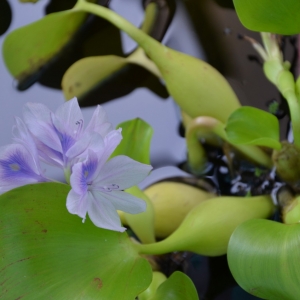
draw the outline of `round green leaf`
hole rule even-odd
[[[300,32],[300,2],[297,0],[284,0],[286,1],[278,0],[233,0],[236,11],[240,20],[244,26],[253,31],[268,32],[280,34],[289,35],[296,34]]]
[[[155,296],[148,300],[181,300],[185,299],[192,300],[199,300],[196,289],[192,281],[188,276],[181,272],[176,271],[164,282],[159,286],[155,295]]]
[[[42,68],[47,63],[69,42],[78,28],[82,23],[86,15],[83,11],[68,10],[63,12],[53,13],[48,15],[40,20],[15,30],[8,34],[3,45],[3,57],[6,65],[10,73],[19,81],[23,81],[27,79]]]
[[[273,221],[256,219],[248,221],[240,225],[234,232],[231,237],[228,248],[228,261],[231,272],[239,285],[249,293],[258,297],[271,300],[295,300],[299,299],[300,291],[300,250],[300,224],[287,225]]]
[[[277,118],[273,115],[257,108],[244,106],[238,109],[231,114],[227,122],[226,128],[225,128],[229,142],[233,144],[248,144],[252,145],[265,146],[276,149],[281,149],[281,145],[279,141],[279,124]]]
[[[0,298],[9,299],[99,299],[104,300],[118,299],[131,300],[148,287],[151,281],[151,268],[148,262],[136,254],[126,233],[122,233],[101,229],[93,225],[88,218],[84,224],[78,216],[69,214],[66,208],[66,197],[70,189],[67,185],[55,183],[41,183],[43,184],[29,185],[13,190],[0,196],[1,209],[0,214],[0,281],[1,285]]]

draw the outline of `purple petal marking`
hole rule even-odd
[[[38,153],[42,161],[46,162],[47,164],[56,166],[61,167],[65,166],[64,165],[64,158],[62,153],[51,148],[46,145],[39,140],[34,137],[34,139],[36,146],[38,150]]]
[[[94,152],[90,151],[89,152],[88,157],[86,161],[77,163],[72,167],[72,173],[70,178],[70,182],[73,190],[78,194],[82,194],[86,193],[93,180],[95,176],[95,172],[97,168],[97,164],[98,160],[97,156]]]
[[[31,153],[21,144],[13,144],[3,147],[0,151],[0,185],[3,186],[5,185],[11,188],[27,184],[32,183],[47,181],[39,172],[40,167],[36,167],[37,163],[31,155]]]
[[[57,151],[62,152],[61,143],[53,125],[52,118],[53,113],[45,106],[41,104],[35,103],[28,103],[24,108],[23,114],[25,122],[28,127],[29,131],[38,139],[43,143],[49,147]]]
[[[71,147],[69,149],[66,153],[66,156],[70,159],[75,158],[73,157],[84,158],[88,155],[88,150],[91,150],[95,152],[97,151],[101,151],[102,150],[104,146],[104,142],[100,134],[94,133],[86,133],[82,138],[75,142],[75,144]]]

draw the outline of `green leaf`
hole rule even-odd
[[[244,106],[238,109],[232,113],[227,122],[226,128],[225,128],[229,142],[233,144],[248,144],[252,145],[265,146],[276,149],[281,149],[281,145],[279,141],[279,124],[277,118],[273,115],[257,108]]]
[[[93,225],[88,218],[84,224],[78,216],[69,214],[66,208],[66,197],[70,189],[67,185],[55,183],[41,183],[43,184],[30,185],[15,189],[0,196],[1,209],[0,214],[0,281],[1,285],[0,298],[7,299],[60,299],[125,299],[131,300],[148,287],[151,281],[151,268],[148,262],[136,254],[126,233],[122,233],[101,229]]]
[[[125,67],[128,63],[125,58],[114,55],[108,55],[106,56],[95,56],[81,59],[72,65],[67,71],[64,75],[62,82],[62,87],[64,94],[65,98],[69,100],[75,96],[81,98],[87,93],[98,85],[103,84],[114,76]]]
[[[155,239],[154,224],[155,215],[154,208],[152,203],[145,193],[136,186],[133,186],[125,191],[145,201],[147,205],[147,209],[143,212],[138,214],[134,214],[124,213],[124,217],[127,223],[138,237],[142,243],[155,243]]]
[[[196,289],[192,281],[188,276],[181,272],[176,271],[164,282],[159,286],[155,295],[155,296],[148,300],[186,300],[184,299],[193,300],[199,300]]]
[[[165,281],[167,280],[167,277],[162,273],[158,271],[153,271],[152,277],[152,281],[148,288],[144,291],[138,296],[138,300],[147,300],[156,294],[156,291],[159,286]]]
[[[251,197],[219,197],[207,200],[202,202],[193,208],[185,218],[178,228],[169,236],[165,239],[156,243],[150,244],[135,244],[134,247],[138,250],[140,254],[163,254],[178,251],[188,251],[196,253],[200,255],[209,256],[218,256],[226,254],[229,240],[234,230],[241,224],[247,220],[261,218],[269,218],[274,212],[274,205],[270,196],[266,195]]]
[[[158,77],[160,77],[159,71],[152,61],[149,60],[141,48],[136,48],[127,58],[114,55],[98,56],[83,58],[72,65],[65,73],[62,82],[62,86],[65,98],[68,100],[74,97],[81,99],[91,93],[91,91],[104,86],[124,73],[130,71],[131,64],[140,65]],[[155,1],[147,4],[144,21],[141,30],[151,34],[155,25],[161,16],[163,10],[165,10],[168,6],[167,2],[163,5],[159,5]],[[168,13],[164,15],[165,21],[168,20],[170,11],[167,9]],[[154,35],[157,35],[158,31],[154,30]],[[160,30],[164,29],[160,26]]]
[[[296,34],[300,32],[300,2],[297,0],[284,0],[286,1],[278,0],[233,0],[236,11],[240,20],[245,27],[253,31],[268,32],[280,34],[289,35]]]
[[[122,127],[122,134],[123,138],[121,142],[113,153],[111,157],[114,157],[118,155],[126,155],[135,160],[145,164],[150,164],[150,149],[151,139],[153,134],[153,130],[151,126],[140,118],[137,118],[132,120],[126,121],[118,125],[117,128]]]
[[[241,287],[251,294],[263,299],[276,300],[298,300],[300,293],[300,262],[300,224],[287,225],[273,221],[256,219],[248,221],[240,225],[233,233],[230,240],[228,248],[228,261],[230,269],[235,279]]]
[[[97,15],[107,20],[128,34],[131,38],[135,40],[157,67],[161,76],[165,82],[168,91],[183,111],[193,118],[199,116],[210,116],[219,120],[225,122],[230,114],[241,105],[240,104],[234,92],[224,77],[214,68],[205,62],[196,58],[174,50],[161,44],[117,14],[100,6],[84,2],[80,2],[79,7],[86,11],[92,11]]]
[[[156,67],[146,56],[141,48],[139,48],[126,58],[114,55],[99,56],[95,56],[81,59],[72,65],[65,73],[62,80],[62,88],[66,99],[69,100],[74,97],[83,98],[93,90],[102,86],[109,82],[112,79],[117,77],[125,72],[129,68],[131,64],[138,65],[143,67],[158,77],[160,76]]]
[[[66,11],[50,14],[40,20],[28,25],[15,30],[6,36],[3,46],[3,55],[5,63],[10,73],[19,81],[23,81],[31,77],[53,58],[67,44],[74,35],[76,31],[85,19],[86,13],[78,10],[68,10]]]

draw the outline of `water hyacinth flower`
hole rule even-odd
[[[74,165],[72,169],[72,173],[70,181],[72,188],[67,197],[67,207],[70,213],[76,214],[85,220],[87,214],[95,225],[102,228],[123,232],[127,229],[122,227],[119,216],[116,210],[121,210],[133,214],[139,213],[145,211],[146,207],[146,203],[142,200],[135,197],[123,191],[125,189],[135,185],[142,181],[148,174],[152,168],[151,166],[139,163],[126,156],[117,156],[106,162],[105,157],[114,150],[108,143],[106,147],[110,150],[104,150],[105,154],[89,151],[87,159]]]
[[[44,176],[40,165],[38,153],[33,139],[21,119],[16,118],[16,124],[13,129],[14,133],[14,139],[15,143],[5,146],[0,148],[0,193],[3,193],[14,188],[28,184],[48,181],[46,177]]]
[[[84,123],[83,116],[76,97],[60,106],[55,113],[51,112],[45,105],[37,103],[28,103],[25,107],[23,114],[25,122],[33,136],[41,157],[46,163],[64,168],[68,178],[70,172],[71,166],[86,155],[86,151],[90,149],[94,151],[98,151],[104,146],[103,139],[108,133],[114,130],[111,123],[107,122],[106,114],[102,107],[98,105],[88,125],[84,130]]]
[[[16,124],[13,129],[14,143],[4,147],[0,148],[0,193],[27,184],[49,181],[42,172],[40,164],[40,159],[47,163],[64,168],[67,180],[71,183],[72,188],[67,197],[67,208],[70,213],[76,214],[85,220],[87,213],[95,225],[102,228],[123,232],[125,228],[121,226],[120,218],[116,210],[121,210],[133,214],[143,212],[146,208],[146,202],[123,191],[141,182],[148,174],[153,167],[140,163],[125,156],[118,156],[108,160],[111,155],[122,139],[121,129],[115,130],[107,120],[104,110],[98,105],[91,120],[84,130],[83,117],[76,98],[59,107],[55,113],[51,112],[45,105],[37,103],[28,103],[24,110],[24,123],[20,118],[16,118]]]

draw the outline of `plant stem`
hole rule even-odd
[[[271,168],[273,165],[271,158],[263,151],[259,148],[255,146],[249,145],[232,145],[229,141],[226,133],[224,129],[225,125],[220,121],[211,117],[205,117],[199,117],[195,119],[190,123],[188,127],[192,133],[198,130],[204,132],[205,129],[206,133],[211,133],[216,135],[236,149],[244,155],[253,161],[266,167]]]
[[[168,242],[168,239],[166,239],[159,242],[154,243],[150,244],[143,244],[135,242],[132,244],[135,249],[139,254],[154,255],[160,255],[168,253],[175,251],[174,249],[174,245]],[[180,249],[177,250],[180,251]]]
[[[294,140],[294,144],[299,147],[300,147],[300,106],[297,98],[295,93],[291,91],[287,92],[289,93],[285,93],[284,97],[285,97],[288,103],[290,113],[291,117],[292,128]]]
[[[298,99],[296,95],[296,87],[293,74],[290,71],[286,70],[282,70],[278,75],[277,86],[279,90],[283,96],[287,101],[288,104],[291,117],[292,127],[294,139],[294,144],[299,147],[300,147],[300,104]]]
[[[76,10],[81,10],[98,16],[108,21],[114,25],[121,30],[125,32],[143,48],[148,55],[149,49],[150,44],[151,46],[151,51],[156,47],[161,47],[161,44],[136,27],[131,23],[124,18],[119,15],[111,10],[107,8],[93,3],[89,3],[84,0],[78,0],[78,1],[73,9]]]

